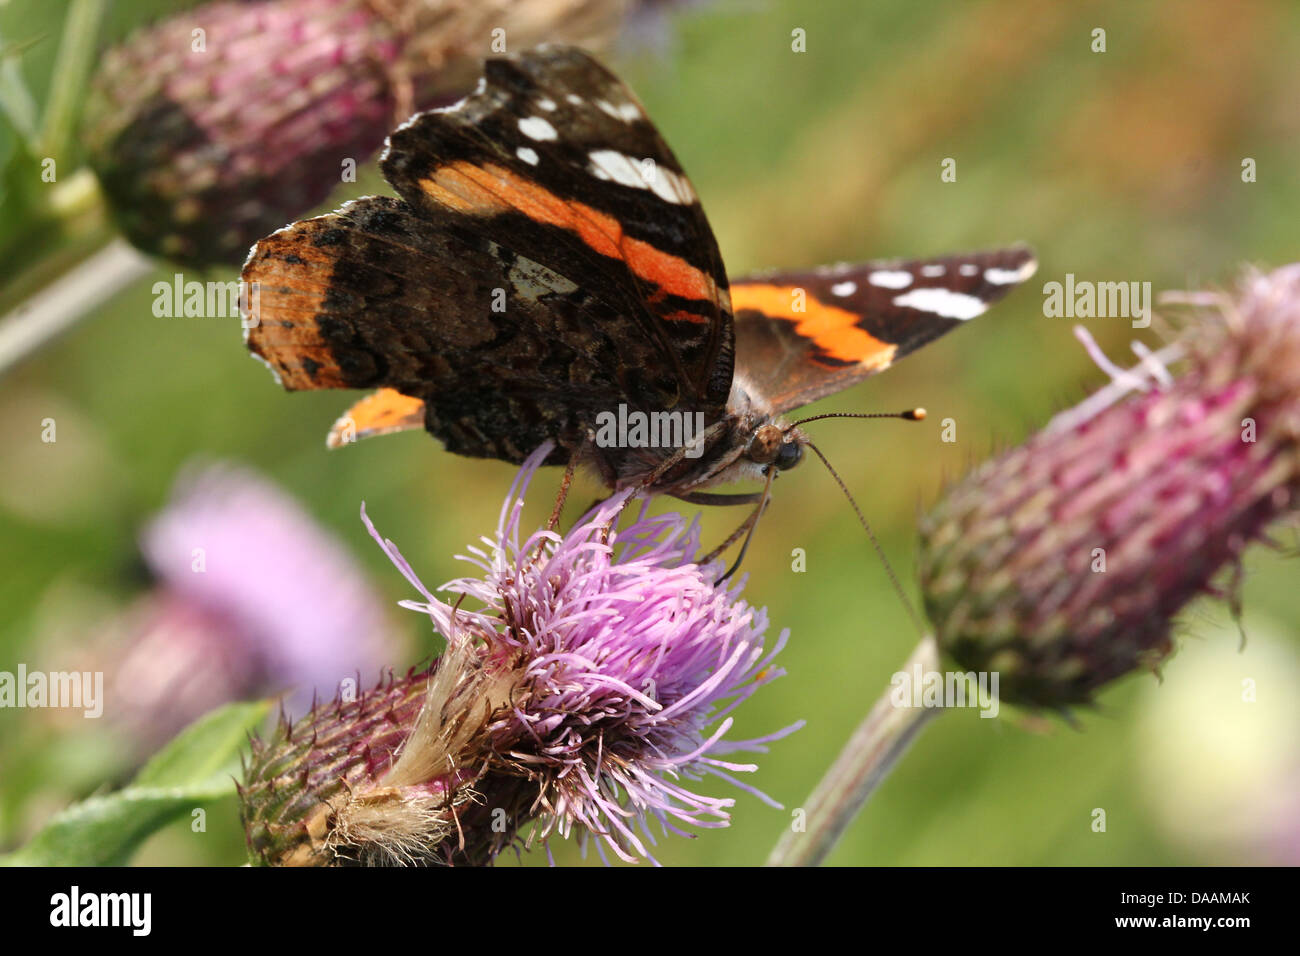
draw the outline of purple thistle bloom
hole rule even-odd
[[[542,530],[519,540],[524,490],[551,447],[548,443],[529,456],[507,498],[495,534],[466,558],[483,572],[445,585],[458,601],[443,602],[428,590],[391,541],[382,538],[362,511],[367,528],[424,599],[401,604],[428,614],[449,646],[432,670],[426,703],[393,767],[376,780],[359,770],[348,781],[346,800],[331,791],[335,831],[401,833],[400,848],[345,846],[318,831],[311,838],[343,858],[377,862],[489,862],[533,820],[531,839],[595,835],[602,858],[607,848],[627,862],[650,857],[652,819],[666,831],[685,834],[679,823],[703,828],[728,826],[733,799],[698,794],[690,785],[706,776],[720,777],[778,806],[732,776],[757,768],[728,758],[738,750],[758,751],[801,725],[756,739],[729,740],[735,707],[782,672],[771,664],[788,634],[765,643],[766,613],[739,600],[740,585],[716,586],[717,566],[697,565],[698,526],[676,515],[649,516],[644,509],[625,529],[614,528],[632,493],[622,491],[587,514],[566,535]],[[262,785],[280,795],[304,767],[336,760],[336,754],[303,751],[292,760],[276,759],[295,740],[321,733],[309,720],[281,731],[280,747],[261,745],[245,788]],[[290,842],[262,839],[264,833],[284,834],[295,821],[260,812],[257,800],[245,800],[251,840],[273,863],[301,851]],[[420,833],[386,820],[365,797],[370,792],[393,793],[398,786],[424,809]],[[410,773],[411,766],[433,767],[435,772]],[[494,814],[509,826],[489,826]],[[321,715],[333,727],[339,715]],[[468,788],[480,799],[462,800]]]
[[[487,551],[470,549],[484,577],[452,580],[443,589],[478,600],[485,610],[469,613],[431,596],[394,547],[365,522],[386,552],[427,600],[403,605],[429,614],[440,633],[483,637],[485,659],[514,662],[518,682],[514,704],[495,717],[489,732],[537,782],[542,838],[553,831],[567,837],[575,825],[599,834],[622,859],[649,855],[630,823],[645,816],[709,827],[726,826],[733,800],[700,796],[681,782],[715,774],[777,805],[730,775],[757,770],[755,764],[729,762],[722,755],[754,748],[795,728],[759,740],[727,741],[733,710],[763,684],[782,673],[769,665],[788,635],[783,631],[772,649],[765,648],[766,613],[738,599],[742,585],[716,587],[713,570],[692,562],[699,549],[698,523],[687,525],[679,515],[647,516],[644,505],[636,521],[621,532],[608,532],[632,495],[628,490],[606,500],[565,536],[541,530],[519,542],[523,493],[549,447],[526,462],[508,497]]]

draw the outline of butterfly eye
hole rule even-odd
[[[803,454],[802,445],[794,441],[785,441],[780,445],[775,458],[774,463],[778,471],[784,471],[794,467],[802,460]]]

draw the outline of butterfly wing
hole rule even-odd
[[[1029,249],[1019,246],[999,250],[924,260],[897,260],[825,267],[811,272],[774,274],[731,281],[731,295],[735,318],[737,381],[752,395],[758,396],[779,415],[839,391],[885,369],[905,355],[980,314],[1035,272],[1037,262]]]
[[[579,435],[596,413],[626,401],[632,407],[702,411],[712,420],[723,413],[732,375],[733,329],[721,257],[698,199],[675,158],[629,90],[610,72],[579,50],[549,46],[511,58],[488,61],[479,91],[452,107],[419,114],[391,135],[380,167],[402,199],[366,198],[327,216],[294,224],[257,244],[242,276],[257,287],[257,322],[246,339],[289,389],[386,387],[425,404],[425,426],[455,452],[518,461],[544,439]],[[550,460],[563,462],[569,453],[561,447]]]
[[[391,388],[382,388],[355,403],[346,413],[335,422],[327,437],[327,447],[336,448],[363,438],[423,428],[425,421],[424,403],[419,399],[404,395]]]

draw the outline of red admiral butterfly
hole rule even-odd
[[[335,213],[289,225],[253,247],[242,276],[258,288],[258,308],[248,323],[247,343],[288,390],[381,387],[339,420],[330,442],[423,426],[455,453],[518,462],[548,438],[558,442],[547,463],[589,462],[612,488],[645,482],[648,490],[702,503],[756,500],[756,495],[710,495],[701,491],[718,483],[773,474],[799,463],[806,438],[779,416],[860,381],[978,314],[1034,272],[1035,260],[1025,247],[927,260],[874,262],[728,282],[715,239],[691,184],[634,95],[610,72],[579,49],[544,47],[521,55],[488,61],[478,91],[453,106],[416,115],[390,136],[380,167],[401,198],[369,197],[348,203]],[[646,414],[685,412],[706,425],[689,456],[682,449],[609,446],[592,441],[597,417],[621,406]]]

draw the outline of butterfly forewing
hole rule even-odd
[[[629,395],[656,408],[683,407],[720,415],[731,382],[733,345],[725,272],[714,236],[690,181],[629,88],[589,56],[572,48],[544,47],[522,56],[488,61],[481,89],[453,108],[420,114],[392,135],[381,165],[386,177],[408,203],[440,220],[448,215],[502,247],[579,281],[586,292],[640,325],[642,341],[628,340],[624,375],[630,380],[652,378],[650,388],[629,388]]]

